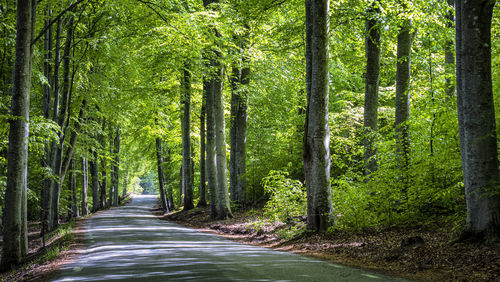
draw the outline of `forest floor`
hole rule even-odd
[[[300,220],[287,225],[262,221],[262,211],[235,211],[233,219],[214,221],[210,219],[210,212],[208,208],[198,208],[188,211],[179,211],[163,215],[159,208],[152,211],[160,218],[202,231],[214,233],[239,242],[292,252],[314,257],[344,265],[377,271],[386,274],[418,281],[500,281],[500,244],[487,245],[475,243],[453,243],[456,236],[450,227],[439,222],[418,226],[352,233],[342,232],[322,234],[311,234],[295,231],[305,224]]]

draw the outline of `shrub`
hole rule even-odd
[[[305,187],[303,185],[300,181],[288,178],[288,173],[281,171],[270,171],[269,175],[262,180],[265,193],[269,194],[270,199],[266,204],[264,208],[264,215],[272,220],[285,222],[290,221],[293,217],[297,217],[306,214],[306,204],[307,200]]]

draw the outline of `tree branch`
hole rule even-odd
[[[58,16],[51,20],[50,21],[43,29],[36,38],[32,41],[31,45],[33,45],[43,36],[50,26],[51,26],[61,18],[64,14],[72,9],[85,0],[78,0],[78,1],[71,5],[60,13],[59,12]]]

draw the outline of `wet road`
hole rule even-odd
[[[151,214],[150,210],[156,201],[156,196],[136,196],[129,205],[106,211],[85,220],[87,250],[74,262],[64,266],[53,281],[108,281],[112,280],[129,281],[403,281],[398,279],[301,256],[254,246],[240,244],[212,234],[204,233],[175,224],[160,220]]]

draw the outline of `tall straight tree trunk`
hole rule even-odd
[[[117,128],[116,133],[114,140],[114,149],[113,153],[114,157],[113,172],[114,170],[112,181],[113,181],[113,185],[112,205],[114,206],[118,206],[119,183],[119,179],[120,157],[120,148],[121,132],[120,128]]]
[[[210,204],[211,218],[214,219],[219,217],[217,207],[218,206],[216,193],[217,189],[217,167],[216,163],[217,159],[216,154],[216,143],[215,110],[214,106],[215,102],[214,91],[216,77],[213,76],[219,75],[217,71],[215,74],[210,73],[208,82],[209,88],[207,92],[206,103],[206,124],[207,128],[206,132],[207,136],[206,147],[206,157],[207,179],[208,188],[209,192]],[[218,70],[219,64],[217,61],[219,54],[213,51],[209,66],[213,70]],[[212,3],[217,3],[219,0],[204,0],[203,2],[206,9]]]
[[[377,124],[378,102],[378,94],[380,71],[380,49],[381,39],[379,18],[379,1],[374,1],[367,12],[367,19],[365,23],[366,31],[365,45],[366,65],[365,92],[364,111],[364,126],[365,130],[363,138],[365,150],[364,154],[365,174],[368,175],[377,170],[376,150],[374,145],[378,128]]]
[[[163,163],[162,148],[161,142],[161,138],[157,137],[156,140],[157,165],[158,177],[159,177],[158,181],[160,192],[160,202],[163,210],[165,211],[169,211],[169,206],[168,208],[167,202],[164,185]]]
[[[29,125],[29,112],[31,81],[31,63],[32,53],[31,49],[32,29],[32,23],[34,20],[34,10],[36,2],[31,0],[18,0],[17,5],[17,24],[16,47],[16,55],[14,73],[11,115],[16,118],[10,119],[7,174],[7,182],[5,196],[3,219],[3,237],[1,267],[2,270],[7,270],[20,263],[24,257],[24,250],[27,239],[27,233],[23,232],[23,225],[25,225],[27,220],[23,211],[25,204],[27,188],[27,169],[28,147]]]
[[[88,215],[89,211],[88,210],[87,193],[88,189],[88,162],[86,157],[82,157],[82,189],[81,210],[82,216],[84,216]]]
[[[212,94],[214,99],[213,104],[215,124],[216,154],[217,176],[217,217],[220,219],[225,219],[232,216],[230,205],[227,177],[227,160],[226,153],[225,130],[224,103],[223,105],[223,83],[224,71],[222,66],[218,62],[216,76],[213,83]]]
[[[232,91],[231,98],[231,114],[230,145],[231,150],[230,159],[230,180],[231,200],[243,206],[246,204],[247,197],[246,180],[246,144],[247,122],[248,94],[247,88],[249,81],[250,69],[248,65],[248,60],[245,56],[246,42],[246,38],[239,38],[241,47],[240,52],[243,57],[237,64],[233,65],[231,80],[231,87]]]
[[[307,94],[307,104],[303,159],[304,163],[308,203],[313,206],[308,207],[307,228],[319,232],[325,232],[332,224],[332,203],[330,185],[330,155],[329,148],[330,140],[329,136],[328,111],[329,79],[329,53],[328,32],[329,26],[328,22],[329,0],[306,0],[306,31],[308,35],[306,39]]]
[[[52,120],[53,122],[57,123],[58,119],[59,107],[60,85],[59,84],[60,55],[61,39],[61,28],[62,22],[58,19],[56,31],[54,63],[53,84]],[[43,214],[46,216],[42,220],[45,224],[48,231],[54,230],[54,210],[53,206],[54,192],[54,180],[51,179],[44,184],[44,190],[42,194],[42,208],[45,210]],[[50,161],[49,166],[53,175],[57,175],[57,151],[58,144],[54,139],[51,143],[49,153],[50,157],[46,158]]]
[[[455,86],[453,74],[453,69],[455,62],[455,56],[453,51],[454,43],[452,39],[445,41],[445,68],[446,72],[445,87],[447,97],[452,98],[455,92]],[[454,25],[454,15],[453,10],[450,10],[446,16],[446,21],[447,19],[446,26],[447,28],[452,29]],[[454,3],[454,0],[446,0],[449,6],[453,7]]]
[[[71,194],[71,206],[72,216],[75,217],[79,217],[78,201],[77,196],[76,174],[74,171],[75,169],[75,162],[73,159],[71,162],[70,172],[70,176],[69,174],[70,181],[69,185]]]
[[[400,172],[400,179],[402,182],[403,188],[403,192],[406,193],[409,185],[409,178],[408,174],[410,165],[410,149],[409,122],[410,101],[409,97],[410,83],[410,76],[411,56],[410,58],[412,40],[410,32],[411,28],[411,21],[404,19],[399,31],[397,38],[397,61],[395,111],[395,127],[396,149],[397,162]]]
[[[51,93],[53,84],[52,67],[51,63],[52,59],[53,44],[52,40],[53,34],[53,29],[52,25],[48,26],[50,21],[52,15],[51,4],[47,4],[46,11],[46,16],[47,18],[45,24],[48,28],[44,38],[44,49],[45,53],[44,70],[44,75],[47,79],[48,84],[45,84],[43,90],[43,115],[46,120],[50,119],[51,99]],[[41,198],[41,235],[44,239],[48,222],[47,217],[50,207],[48,204],[51,194],[50,190],[51,186],[51,179],[47,177],[44,177],[42,190],[40,200]],[[41,165],[45,168],[51,168],[51,158],[50,143],[46,139],[44,146],[44,157]]]
[[[183,72],[182,91],[183,116],[182,127],[182,154],[183,160],[182,165],[183,189],[185,194],[184,199],[184,210],[188,210],[194,208],[193,201],[193,194],[191,162],[192,162],[191,153],[190,121],[191,95],[191,74],[189,69],[190,67],[189,63],[185,63]]]
[[[105,155],[104,157],[104,153],[106,150],[106,140],[104,134],[100,134],[98,138],[101,146],[102,152],[103,155],[100,157],[101,171],[101,178],[100,193],[101,191],[100,198],[100,205],[102,209],[107,208],[107,200],[106,202],[107,196],[107,159]],[[102,125],[102,132],[105,132],[106,126],[106,120],[103,120]]]
[[[61,103],[57,117],[57,122],[62,131],[61,132],[59,138],[59,143],[56,150],[55,170],[54,172],[59,181],[54,181],[52,185],[53,186],[52,203],[53,213],[52,211],[53,219],[51,229],[52,231],[59,225],[59,212],[58,214],[61,189],[63,184],[62,169],[63,156],[64,142],[66,138],[66,133],[64,129],[64,124],[69,107],[70,76],[70,61],[73,32],[73,17],[70,17],[67,26],[66,43],[65,41],[63,60],[63,82]]]
[[[180,175],[179,190],[179,206],[184,206],[184,179],[183,174],[184,174],[183,170],[183,166],[181,164],[180,173],[179,171]]]
[[[210,83],[210,87],[207,93],[207,101],[206,106],[207,116],[207,129],[206,156],[207,181],[209,192],[210,202],[211,218],[215,219],[218,217],[217,210],[217,197],[216,193],[217,187],[216,144],[215,137],[215,127],[214,104],[214,98],[213,94],[214,80],[212,79]]]
[[[173,197],[173,185],[170,184],[170,179],[169,175],[168,170],[164,170],[164,180],[166,184],[167,184],[165,188],[168,210],[174,210],[175,208]],[[165,148],[164,157],[164,163],[170,163],[170,151],[167,144],[166,146],[162,146]]]
[[[91,152],[91,157],[93,159],[89,162],[90,168],[90,172],[92,181],[91,185],[92,195],[92,211],[93,213],[97,212],[100,208],[100,198],[99,189],[98,168],[98,157],[97,152],[93,149]]]
[[[203,93],[201,110],[200,117],[200,180],[199,193],[200,198],[197,206],[203,207],[207,205],[206,196],[206,102],[207,92],[210,86],[207,80],[205,78],[203,81]]]
[[[491,24],[493,9],[495,1],[479,0],[457,0],[455,4],[456,14],[456,38],[458,111],[464,182],[467,207],[467,224],[465,236],[492,241],[498,240],[500,236],[500,195],[498,191],[500,183],[500,177],[498,165],[497,140],[492,86],[491,67]]]

